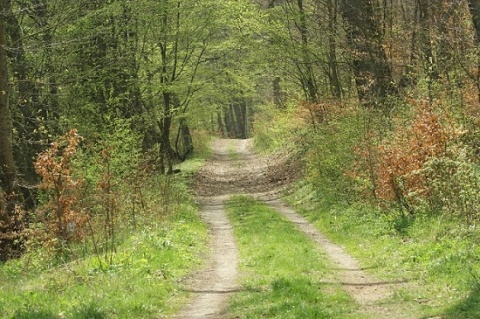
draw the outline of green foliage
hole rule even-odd
[[[267,152],[271,152],[288,149],[300,150],[304,149],[308,136],[309,131],[302,118],[297,117],[296,105],[293,104],[285,109],[280,109],[276,108],[272,105],[266,104],[261,107],[255,114],[253,131],[254,137],[254,146],[261,151]]]
[[[315,200],[336,203],[348,203],[354,200],[357,193],[357,187],[352,181],[350,174],[356,155],[351,151],[362,137],[362,131],[358,129],[363,126],[362,117],[354,110],[333,103],[319,107],[320,103],[316,105],[301,103],[300,105],[292,106],[286,110],[282,110],[271,107],[265,107],[264,111],[256,116],[254,141],[257,148],[266,151],[288,150],[291,155],[303,159],[305,182],[315,189]]]
[[[71,318],[74,319],[103,319],[107,317],[105,313],[96,303],[97,302],[89,302],[91,303],[81,305],[72,312]]]
[[[178,282],[190,272],[198,268],[201,263],[199,256],[204,251],[207,239],[206,228],[197,215],[193,200],[186,190],[186,179],[172,176],[166,187],[170,187],[169,209],[167,214],[163,213],[165,202],[159,192],[164,184],[163,176],[157,176],[145,181],[141,190],[145,208],[137,210],[135,218],[136,227],[119,227],[121,223],[131,219],[131,207],[119,199],[126,195],[119,191],[115,244],[115,253],[107,260],[103,258],[104,251],[94,251],[89,240],[70,246],[72,253],[67,260],[57,260],[40,247],[28,252],[20,259],[12,260],[0,265],[0,318],[89,318],[146,318],[171,315],[184,300],[187,294],[178,292]],[[91,225],[96,229],[94,218]],[[102,238],[96,233],[97,239]]]
[[[94,191],[104,173],[104,159],[102,159],[102,153],[109,152],[109,170],[111,175],[116,183],[124,182],[127,177],[133,173],[139,168],[141,161],[141,138],[140,134],[132,129],[133,124],[133,120],[114,119],[105,127],[105,131],[98,133],[93,136],[85,137],[84,142],[74,161],[75,174],[79,175],[85,182],[90,192]]]
[[[457,149],[453,154],[454,158],[434,158],[424,164],[423,173],[427,176],[432,193],[430,199],[432,208],[436,209],[465,218],[465,222],[473,225],[478,218],[480,209],[480,196],[478,190],[480,187],[480,172],[478,164],[472,162],[465,158],[465,151],[461,149]]]
[[[11,318],[14,319],[54,319],[58,318],[58,316],[48,310],[42,310],[34,309],[28,306],[24,308],[26,309],[18,310],[16,311]]]
[[[355,158],[352,149],[359,139],[358,133],[358,120],[353,116],[347,116],[337,121],[333,121],[318,128],[317,132],[312,132],[313,138],[306,154],[307,169],[306,170],[305,181],[311,184],[317,191],[317,200],[340,204],[346,204],[356,199],[357,193],[351,178],[348,173],[352,166]]]

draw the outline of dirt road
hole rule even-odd
[[[326,252],[334,268],[338,270],[337,278],[347,291],[360,305],[371,313],[390,318],[405,318],[401,316],[394,316],[381,307],[374,306],[375,302],[389,296],[391,292],[388,285],[379,281],[365,273],[357,261],[346,253],[343,248],[331,242],[306,220],[279,200],[279,194],[297,176],[295,165],[286,157],[279,156],[275,157],[261,156],[254,154],[251,150],[251,140],[233,140],[217,139],[212,144],[213,155],[196,176],[194,186],[198,198],[202,206],[202,216],[209,226],[211,238],[210,255],[207,268],[195,274],[191,280],[190,291],[194,293],[191,302],[176,318],[223,318],[227,316],[225,311],[229,295],[238,290],[237,276],[238,254],[232,228],[223,209],[223,203],[231,194],[248,194],[268,203],[304,232]]]

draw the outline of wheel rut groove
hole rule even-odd
[[[334,267],[339,272],[340,284],[344,286],[348,293],[360,304],[368,304],[388,297],[391,293],[387,283],[374,279],[363,270],[357,260],[347,254],[343,248],[331,242],[303,217],[290,208],[286,206],[279,200],[274,200],[269,202],[270,206],[280,213],[297,226],[297,228],[306,234],[326,252]]]
[[[239,286],[236,285],[238,258],[238,251],[236,246],[232,228],[223,209],[223,198],[218,199],[212,198],[209,200],[217,202],[212,206],[205,204],[201,204],[201,214],[203,219],[208,225],[211,239],[209,256],[206,268],[196,273],[190,280],[189,287],[187,291],[193,294],[191,301],[176,317],[180,319],[211,318],[221,318],[228,296],[228,295],[239,290]]]
[[[249,195],[265,202],[312,239],[321,250],[325,251],[336,273],[336,279],[327,278],[324,283],[341,284],[360,307],[360,311],[374,318],[389,318],[396,319],[411,318],[406,315],[391,313],[388,308],[381,305],[383,300],[392,294],[391,288],[393,283],[379,281],[364,271],[357,260],[346,253],[342,247],[333,243],[303,217],[281,202],[280,195],[287,186],[296,179],[298,170],[294,163],[286,156],[267,157],[257,155],[251,152],[251,140],[237,140],[217,139],[212,142],[212,156],[195,176],[193,186],[201,208],[201,216],[208,226],[211,239],[206,268],[197,272],[188,279],[188,286],[185,290],[192,293],[191,301],[175,318],[181,319],[208,318],[224,318],[228,315],[226,311],[228,299],[231,294],[241,290],[238,284],[238,268],[239,256],[232,227],[224,210],[224,203],[231,195],[240,194]]]

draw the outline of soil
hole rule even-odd
[[[343,248],[331,242],[304,218],[281,202],[280,194],[298,175],[298,168],[288,156],[261,156],[252,152],[252,140],[237,140],[217,139],[212,144],[212,157],[195,177],[194,189],[202,208],[201,213],[203,218],[208,225],[211,237],[210,252],[206,268],[196,273],[189,280],[189,289],[193,294],[191,301],[179,314],[176,318],[223,318],[227,317],[226,308],[229,295],[239,290],[237,283],[239,259],[232,228],[223,209],[224,202],[231,194],[248,194],[268,203],[310,237],[328,256],[333,266],[338,272],[335,278],[326,280],[336,281],[343,285],[345,289],[365,311],[379,318],[404,318],[397,315],[393,316],[388,310],[376,305],[379,301],[391,295],[390,283],[380,282],[365,272],[356,260],[345,252]]]

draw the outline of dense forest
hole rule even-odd
[[[328,125],[330,117],[349,112],[357,105],[364,111],[364,138],[356,147],[359,166],[353,177],[368,184],[373,198],[396,202],[411,213],[420,202],[452,210],[472,219],[478,204],[478,113],[480,90],[478,41],[480,37],[480,3],[476,1],[300,1],[154,1],[10,1],[2,1],[0,21],[1,111],[0,124],[2,211],[1,216],[2,260],[19,248],[17,238],[28,226],[31,211],[50,210],[46,219],[57,219],[55,232],[67,238],[66,228],[80,198],[70,193],[79,188],[71,178],[70,157],[80,148],[85,157],[76,164],[91,167],[97,165],[92,157],[109,157],[103,161],[112,161],[111,175],[118,178],[134,169],[139,159],[148,157],[159,173],[172,174],[174,163],[182,161],[194,151],[194,135],[209,132],[232,138],[246,138],[252,134],[252,120],[261,106],[269,104],[279,109],[295,107],[302,110],[291,116],[307,118],[319,135],[318,127]],[[55,201],[58,208],[44,208]],[[79,180],[94,176],[75,176]],[[92,191],[85,185],[84,194]]]
[[[204,0],[1,0],[0,11],[0,261],[16,258],[38,245],[48,247],[57,254],[68,254],[73,244],[90,237],[96,252],[115,253],[117,229],[136,226],[139,212],[149,210],[145,188],[155,188],[165,211],[173,200],[171,178],[177,172],[176,165],[204,151],[210,135],[240,139],[254,137],[258,148],[288,151],[292,157],[301,158],[306,182],[318,198],[337,203],[365,202],[389,213],[408,218],[425,212],[459,217],[459,222],[472,226],[478,222],[480,202],[479,144],[480,140],[480,0],[248,0],[226,1]]]

